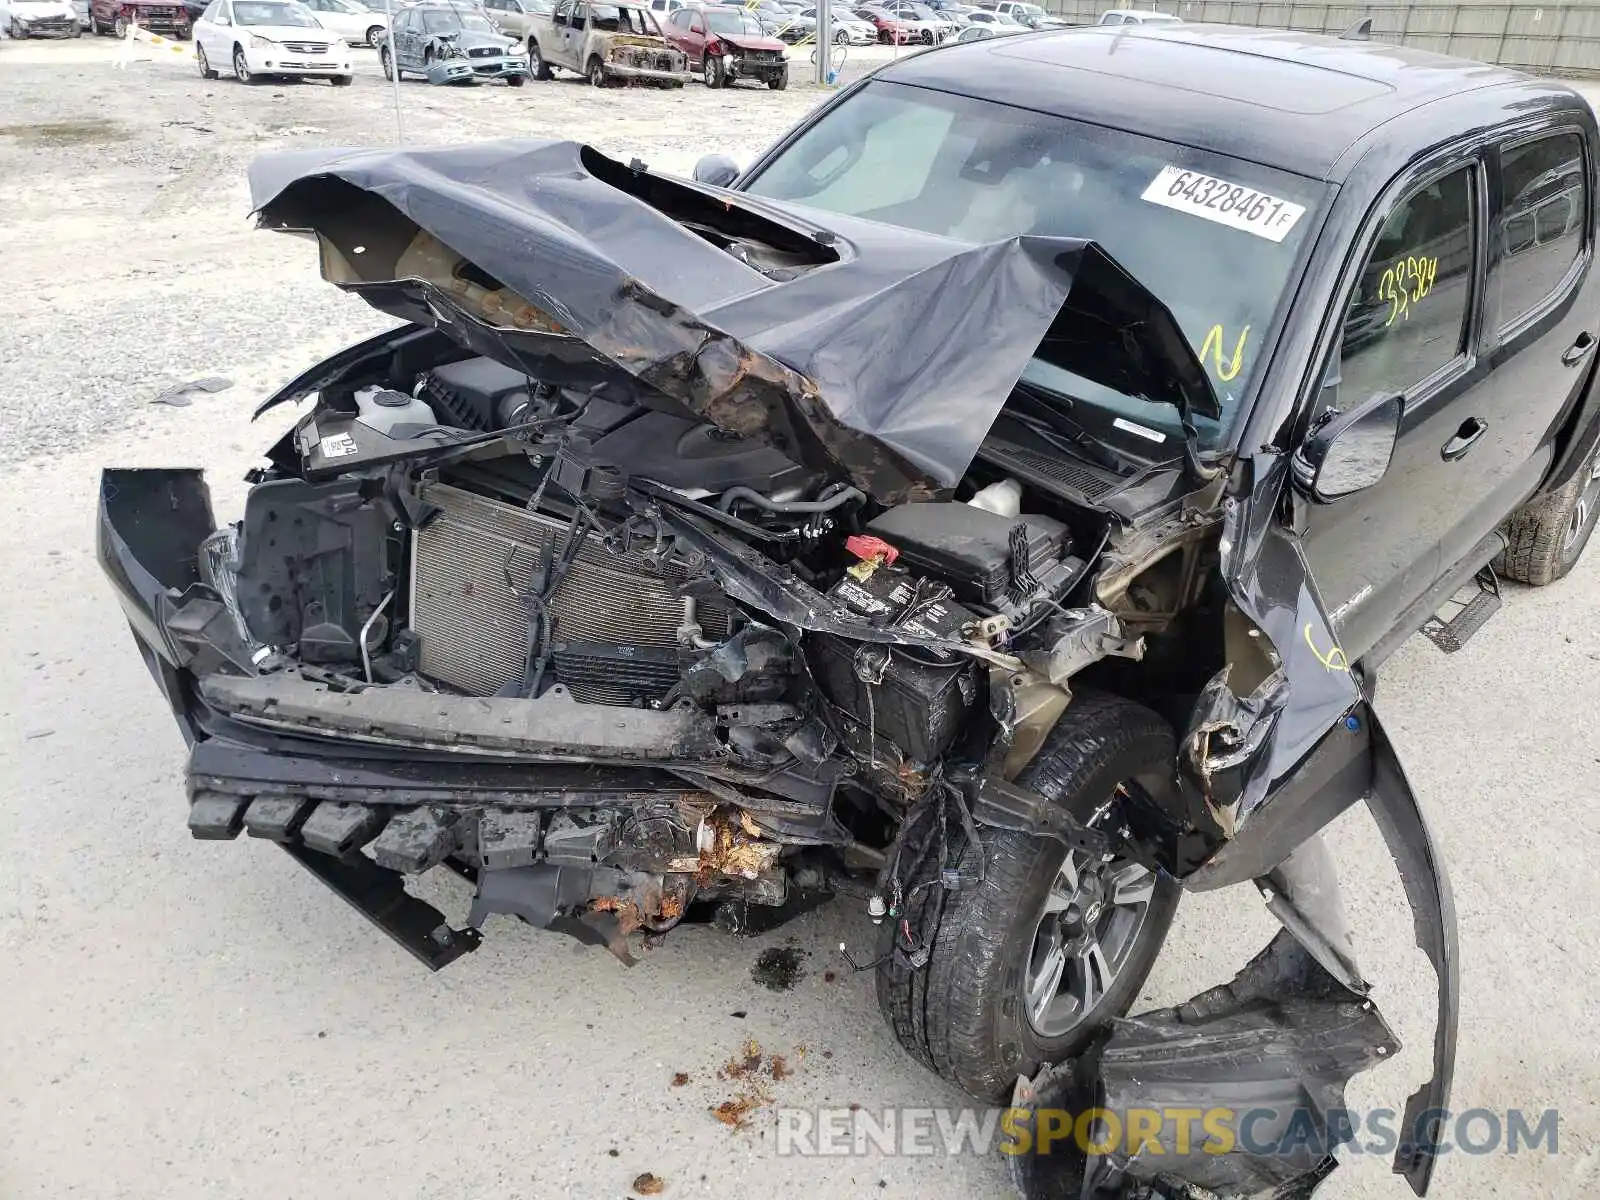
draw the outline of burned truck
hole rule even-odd
[[[976,1098],[1131,1110],[1218,1096],[1309,1112],[1315,1134],[1293,1155],[1096,1153],[1016,1162],[1030,1196],[1308,1195],[1334,1166],[1328,1116],[1350,1075],[1397,1048],[1361,974],[1320,830],[1355,803],[1368,804],[1394,853],[1439,990],[1432,1073],[1407,1101],[1396,1168],[1420,1194],[1429,1184],[1453,1065],[1458,971],[1451,896],[1433,839],[1372,703],[1376,665],[1462,584],[1495,571],[1540,584],[1566,572],[1593,530],[1600,406],[1576,323],[1598,309],[1585,268],[1494,373],[1570,358],[1560,395],[1517,390],[1519,419],[1500,430],[1482,505],[1427,533],[1462,553],[1400,554],[1460,489],[1420,497],[1475,440],[1460,411],[1481,375],[1449,360],[1419,385],[1395,385],[1448,323],[1487,301],[1481,246],[1396,275],[1411,245],[1451,245],[1455,219],[1517,222],[1551,204],[1544,158],[1593,151],[1594,115],[1566,88],[1451,60],[1295,35],[1247,51],[1365,99],[1290,120],[1223,121],[1195,124],[1151,79],[1111,88],[1128,43],[1095,33],[959,46],[908,59],[842,92],[742,175],[713,160],[684,182],[567,142],[283,154],[258,160],[250,181],[262,225],[314,239],[323,276],[402,323],[306,370],[259,407],[309,406],[269,448],[238,520],[218,526],[199,470],[105,471],[98,552],[147,662],[188,741],[188,823],[196,838],[274,841],[431,969],[473,950],[491,913],[566,933],[632,962],[638,941],[691,919],[756,930],[848,889],[880,924],[872,962],[884,1017],[911,1054]],[[1284,929],[1235,980],[1171,1011],[1124,1017],[1162,946],[1180,891],[1250,884]],[[1532,164],[1504,152],[1505,212],[1478,213],[1459,182],[1496,156],[1497,113],[1559,131]],[[1176,77],[1237,78],[1238,34],[1190,27],[1159,36]],[[459,928],[404,884],[435,868],[469,879],[475,898]],[[887,168],[889,122],[937,139],[920,185]],[[1017,86],[1062,110],[1024,112],[988,92]],[[1486,615],[1477,601],[1435,639],[1465,638]]]

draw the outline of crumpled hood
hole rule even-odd
[[[1201,366],[1168,310],[1092,241],[1024,236],[982,246],[771,202],[634,170],[574,142],[500,141],[444,148],[286,151],[259,157],[250,168],[253,205],[266,227],[316,234],[325,277],[393,315],[442,329],[465,346],[553,383],[632,390],[648,402],[665,398],[724,429],[768,443],[804,465],[847,477],[885,503],[927,496],[957,483],[1034,353],[1105,386],[1215,416],[1217,403]]]
[[[786,49],[785,43],[775,37],[752,34],[728,34],[718,33],[714,35],[717,40],[747,51],[782,51]]]
[[[498,35],[468,30],[462,30],[457,32],[432,35],[438,40],[458,47],[465,51],[478,48],[491,47],[500,53],[507,53],[516,42]]]

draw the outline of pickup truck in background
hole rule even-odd
[[[639,3],[591,3],[586,0],[559,0],[550,14],[527,13],[525,42],[531,72],[536,79],[549,80],[557,67],[583,73],[594,87],[603,87],[619,81],[657,83],[680,88],[690,77],[686,55],[669,45],[649,7]]]

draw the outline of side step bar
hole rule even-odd
[[[1453,597],[1449,605],[1458,607],[1447,619],[1442,612],[1430,617],[1420,631],[1442,651],[1447,654],[1456,652],[1500,609],[1502,602],[1499,584],[1491,566],[1485,566],[1478,572],[1473,585],[1476,592],[1464,601]]]

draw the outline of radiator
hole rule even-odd
[[[558,556],[566,540],[566,522],[445,485],[430,483],[421,490],[422,499],[442,511],[414,535],[411,566],[411,627],[421,637],[421,673],[476,695],[492,695],[523,676],[528,637],[528,615],[506,578],[525,592],[547,546]],[[653,571],[639,555],[615,555],[590,533],[550,604],[553,620],[551,676],[584,703],[641,704],[663,695],[677,680],[676,631],[683,621],[682,570]],[[727,610],[701,601],[696,616],[708,638],[727,634]]]

